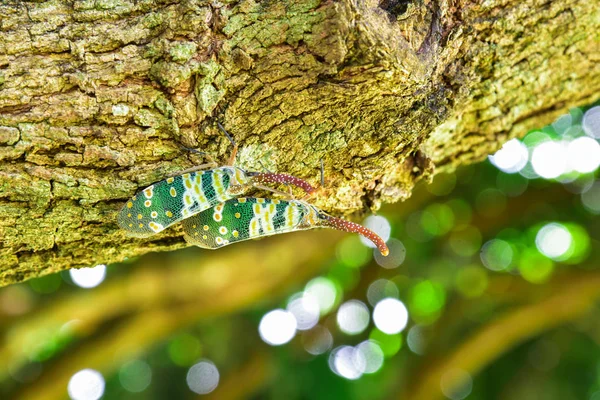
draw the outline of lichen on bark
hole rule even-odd
[[[549,3],[537,0],[476,2],[418,1],[224,1],[192,0],[23,2],[14,0],[0,4],[0,141],[0,256],[0,286],[68,268],[114,262],[155,250],[168,250],[185,246],[176,228],[144,241],[126,238],[116,225],[115,214],[124,201],[142,187],[203,160],[181,147],[193,147],[225,159],[229,142],[214,126],[219,119],[240,143],[239,165],[248,168],[287,172],[317,183],[320,159],[324,159],[327,187],[315,203],[334,213],[347,214],[407,198],[416,182],[437,172],[482,159],[508,139],[547,123],[571,106],[591,102],[600,90],[598,39],[600,6],[595,2],[564,0]]]

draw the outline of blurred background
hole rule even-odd
[[[121,264],[67,271],[0,289],[0,398],[5,399],[373,399],[600,400],[600,178],[600,102],[584,108],[574,108],[550,125],[528,133],[523,139],[512,139],[485,162],[438,175],[431,185],[422,185],[407,202],[387,206],[361,222],[384,237],[391,250],[386,259],[356,235],[327,230],[314,230],[241,243],[215,251],[192,248],[170,253],[153,254]]]

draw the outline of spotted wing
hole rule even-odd
[[[300,223],[309,211],[307,206],[301,202],[272,199],[256,198],[244,198],[232,199],[195,215],[183,221],[183,229],[185,233],[185,238],[188,243],[207,249],[216,249],[240,241],[294,231],[301,230]]]
[[[119,213],[117,219],[118,225],[131,236],[140,237],[147,237],[159,232],[180,221],[212,207],[223,201],[227,200],[231,197],[227,192],[230,180],[227,168],[219,168],[210,170],[187,173],[161,181],[145,189],[128,201]]]

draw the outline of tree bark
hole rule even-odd
[[[320,159],[324,159],[327,188],[315,203],[330,211],[344,214],[407,198],[416,182],[438,171],[481,160],[506,140],[548,123],[571,106],[589,103],[597,98],[600,87],[599,2],[564,0],[549,2],[535,0],[473,1],[223,1],[183,0],[111,1],[6,1],[0,7],[0,240],[0,286],[68,268],[115,262],[152,251],[184,247],[178,228],[145,240],[126,238],[116,225],[115,215],[125,200],[147,185],[202,161],[181,146],[193,147],[225,159],[229,143],[215,128],[215,118],[221,121],[241,147],[237,165],[253,170],[267,169],[290,173],[317,183]]]

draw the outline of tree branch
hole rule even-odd
[[[316,182],[320,159],[324,159],[328,190],[316,202],[329,211],[346,213],[408,198],[416,181],[432,174],[434,165],[441,171],[482,159],[507,139],[548,123],[571,105],[590,103],[600,90],[600,70],[595,33],[600,29],[597,2],[566,0],[547,2],[537,0],[493,2],[446,1],[416,2],[389,10],[384,1],[334,1],[229,2],[160,0],[140,2],[103,3],[60,1],[44,3],[9,0],[0,5],[3,21],[0,33],[0,234],[0,286],[68,268],[111,263],[151,251],[170,250],[184,246],[176,228],[144,241],[127,238],[118,230],[114,217],[121,204],[139,189],[198,162],[181,149],[181,143],[223,157],[229,144],[214,127],[214,117],[219,118],[241,146],[238,164],[248,169],[282,171]]]

